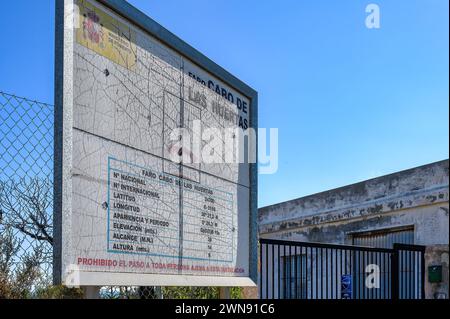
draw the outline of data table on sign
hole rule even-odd
[[[235,231],[233,211],[233,198],[232,194],[202,187],[198,187],[191,190],[183,189],[183,256],[187,258],[214,261],[229,262],[233,262],[233,240]]]
[[[211,188],[189,180],[158,172],[130,163],[110,158],[108,168],[108,251],[171,257],[180,257],[184,260],[202,260],[214,262],[232,262],[236,228],[235,223],[233,194]]]
[[[122,161],[110,158],[109,162],[108,205],[109,212],[108,225],[108,250],[115,252],[123,252],[139,254],[156,255],[175,257],[179,256],[179,212],[178,208],[179,196],[179,187],[165,181],[161,176],[150,170]]]

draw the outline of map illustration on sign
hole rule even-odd
[[[251,121],[251,99],[104,5],[103,1],[80,0],[73,2],[78,8],[79,20],[72,33],[66,31],[65,45],[72,49],[64,52],[64,71],[73,75],[71,90],[64,89],[65,98],[69,97],[73,118],[70,147],[72,151],[70,159],[70,187],[62,185],[71,200],[62,202],[62,237],[61,276],[64,283],[65,269],[75,266],[79,271],[81,284],[110,284],[109,278],[132,278],[120,276],[134,274],[143,275],[125,283],[143,282],[154,283],[154,277],[144,275],[182,275],[185,281],[165,281],[169,284],[194,284],[185,278],[220,277],[248,279],[250,271],[250,205],[251,199],[250,163],[228,162],[204,162],[194,147],[180,147],[174,132],[182,129],[199,142],[198,148],[204,150],[211,141],[202,138],[204,130],[249,129]],[[223,134],[211,137],[224,155],[233,152],[240,141],[234,137],[235,145],[227,144]],[[234,284],[230,280],[229,285],[246,285],[250,282],[241,281]],[[172,159],[177,156],[190,159],[177,162]],[[209,148],[211,154],[218,150]]]

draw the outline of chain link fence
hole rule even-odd
[[[0,298],[78,298],[83,296],[81,290],[52,286],[53,208],[53,170],[54,106],[9,94],[0,91]],[[219,298],[219,288],[179,287],[167,288],[151,287],[102,287],[99,294],[103,298],[125,299],[174,298]],[[232,289],[232,297],[240,298],[240,289]]]
[[[52,253],[53,236],[52,231],[53,177],[53,105],[37,102],[0,92],[0,297],[13,298],[27,298],[34,297],[51,284]]]

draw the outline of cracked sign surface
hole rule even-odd
[[[174,145],[169,138],[173,128],[184,127],[196,138],[193,128],[197,119],[206,128],[245,127],[249,123],[248,99],[148,34],[99,3],[94,1],[81,0],[76,2],[80,9],[79,28],[74,30],[73,62],[73,132],[71,237],[66,266],[73,263],[80,271],[92,272],[204,276],[249,277],[249,164],[211,164],[195,163],[177,164],[170,160]]]

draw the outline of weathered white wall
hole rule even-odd
[[[274,238],[303,241],[331,243],[351,243],[351,233],[403,226],[414,226],[415,234],[415,244],[427,245],[444,244],[449,244],[449,181],[448,160],[412,169],[313,195],[259,209],[259,232],[261,238]]]

